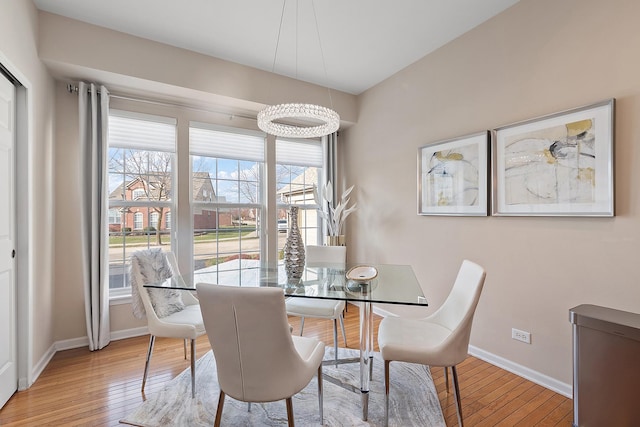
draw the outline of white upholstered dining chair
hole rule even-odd
[[[336,362],[338,358],[338,339],[337,324],[340,323],[345,347],[347,347],[346,333],[345,333],[343,313],[346,305],[345,301],[339,300],[314,299],[310,298],[291,297],[286,300],[286,306],[287,314],[291,316],[298,316],[301,318],[300,327],[300,335],[303,335],[304,323],[305,317],[333,320],[334,354]],[[306,262],[306,266],[310,267],[319,266],[328,266],[344,268],[346,261],[346,246],[323,246],[307,245],[305,248]]]
[[[431,315],[423,319],[410,319],[398,317],[385,317],[380,323],[378,337],[380,352],[385,364],[385,427],[389,423],[389,373],[391,361],[398,361],[444,367],[446,375],[450,366],[452,372],[457,414],[459,425],[463,426],[461,401],[456,366],[467,357],[472,323],[474,315],[484,283],[486,274],[482,267],[465,259],[460,268],[453,287],[444,303]],[[449,388],[447,378],[447,393]]]
[[[284,293],[281,288],[258,287],[237,287],[199,283],[196,288],[208,337],[215,357],[220,393],[214,426],[220,426],[225,395],[244,402],[271,402],[285,399],[289,426],[294,426],[292,397],[308,385],[313,377],[317,373],[320,425],[323,425],[322,363],[325,347],[323,342],[312,338],[293,336],[290,331],[285,309]]]
[[[144,284],[159,283],[173,277],[173,280],[178,281],[178,285],[185,286],[179,274],[175,255],[170,252],[164,252],[159,249],[148,249],[135,252],[131,258],[131,279],[133,307],[136,317],[146,316],[150,339],[141,388],[144,391],[150,363],[156,337],[178,338],[191,341],[190,363],[192,384],[192,397],[195,397],[195,355],[196,339],[205,333],[204,326],[198,300],[188,291],[173,289],[166,289],[145,288]],[[186,340],[185,342],[185,359],[186,357]]]

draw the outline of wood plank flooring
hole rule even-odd
[[[113,341],[107,348],[94,353],[82,348],[58,352],[36,382],[30,389],[16,393],[0,412],[0,426],[117,426],[119,420],[132,411],[142,402],[145,396],[140,390],[141,380],[148,343],[148,336]],[[572,400],[476,358],[470,357],[458,367],[465,423],[466,427],[477,426],[557,426],[570,427],[572,423]],[[182,340],[157,338],[145,394],[150,395],[162,388],[164,384],[189,366],[189,361],[184,359]],[[447,394],[445,386],[443,368],[433,368],[432,373],[447,425],[457,426],[454,393]],[[316,336],[329,345],[333,344],[332,322],[309,319],[305,321],[305,336]],[[349,348],[357,348],[359,332],[358,308],[350,305],[345,320]],[[207,337],[203,336],[197,342],[197,357],[201,357],[210,349]],[[299,320],[292,317],[290,322],[298,332]],[[380,318],[375,318],[376,335]],[[340,334],[340,345],[344,345]]]

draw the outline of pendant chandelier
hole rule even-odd
[[[340,116],[332,109],[318,105],[302,103],[285,103],[266,107],[257,114],[257,126],[263,131],[269,134],[282,137],[301,138],[313,138],[328,135],[338,130],[340,122]],[[283,5],[274,58],[272,72],[274,72],[282,28],[285,7],[287,0],[283,0]],[[311,1],[321,54],[322,50],[313,0]],[[323,54],[322,63],[326,79],[326,68]],[[330,89],[328,89],[330,103],[332,103]],[[297,22],[296,24],[296,41],[297,39]],[[296,52],[296,68],[297,66],[297,50]]]

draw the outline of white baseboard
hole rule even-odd
[[[84,347],[88,347],[89,343],[87,335],[83,337],[75,338],[66,340],[56,341],[54,344],[56,352],[66,350]]]
[[[31,376],[32,380],[32,384],[28,384],[28,381],[25,379],[20,379],[18,384],[19,390],[24,390],[30,387],[36,381],[39,376],[44,370],[55,354],[56,352],[56,345],[55,343],[51,346],[50,346],[41,358],[36,364],[33,368]]]
[[[57,351],[67,350],[76,348],[87,347],[89,344],[87,335],[83,337],[75,338],[67,340],[57,341],[54,344],[56,352]],[[148,334],[148,328],[146,327],[141,327],[118,331],[111,333],[110,338],[113,341],[144,335]]]
[[[111,334],[111,340],[114,341],[145,335],[149,333],[147,325],[143,327],[141,327],[124,330],[113,332]]]
[[[564,383],[558,380],[514,362],[491,353],[471,345],[469,347],[469,354],[491,364],[506,370],[512,373],[542,386],[562,395],[569,398],[573,398],[572,385]],[[394,315],[376,306],[374,306],[374,313],[384,317],[388,315]]]
[[[564,383],[546,375],[486,351],[471,345],[469,347],[469,354],[524,378],[569,398],[572,398],[572,385]],[[59,351],[88,346],[88,337],[83,337],[60,341],[55,342],[47,351],[36,365],[33,372],[32,376],[34,383],[57,351]],[[115,332],[111,334],[111,340],[119,340],[148,334],[148,327],[140,327]],[[384,310],[374,306],[374,313],[383,316],[391,314]],[[21,390],[25,389],[21,381],[19,385]]]
[[[469,354],[494,365],[524,378],[569,398],[573,397],[572,385],[565,383],[541,373],[486,351],[470,345],[469,348]]]
[[[57,341],[49,348],[34,367],[32,373],[32,384],[27,384],[27,380],[23,378],[19,379],[18,388],[20,390],[24,390],[28,388],[35,382],[57,352],[60,351],[84,347],[88,347],[89,343],[87,336],[65,340]],[[111,340],[114,341],[148,334],[148,329],[145,325],[145,327],[134,328],[126,330],[118,331],[111,333]]]
[[[383,309],[375,305],[373,305],[373,313],[383,317],[391,316],[395,316],[394,314]]]

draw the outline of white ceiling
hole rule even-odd
[[[284,9],[282,0],[33,0],[39,9],[82,21],[257,68],[354,94],[359,94],[516,3],[519,0],[316,0],[299,0],[296,20],[296,0],[287,0]],[[279,44],[278,38],[281,16],[283,21]]]

